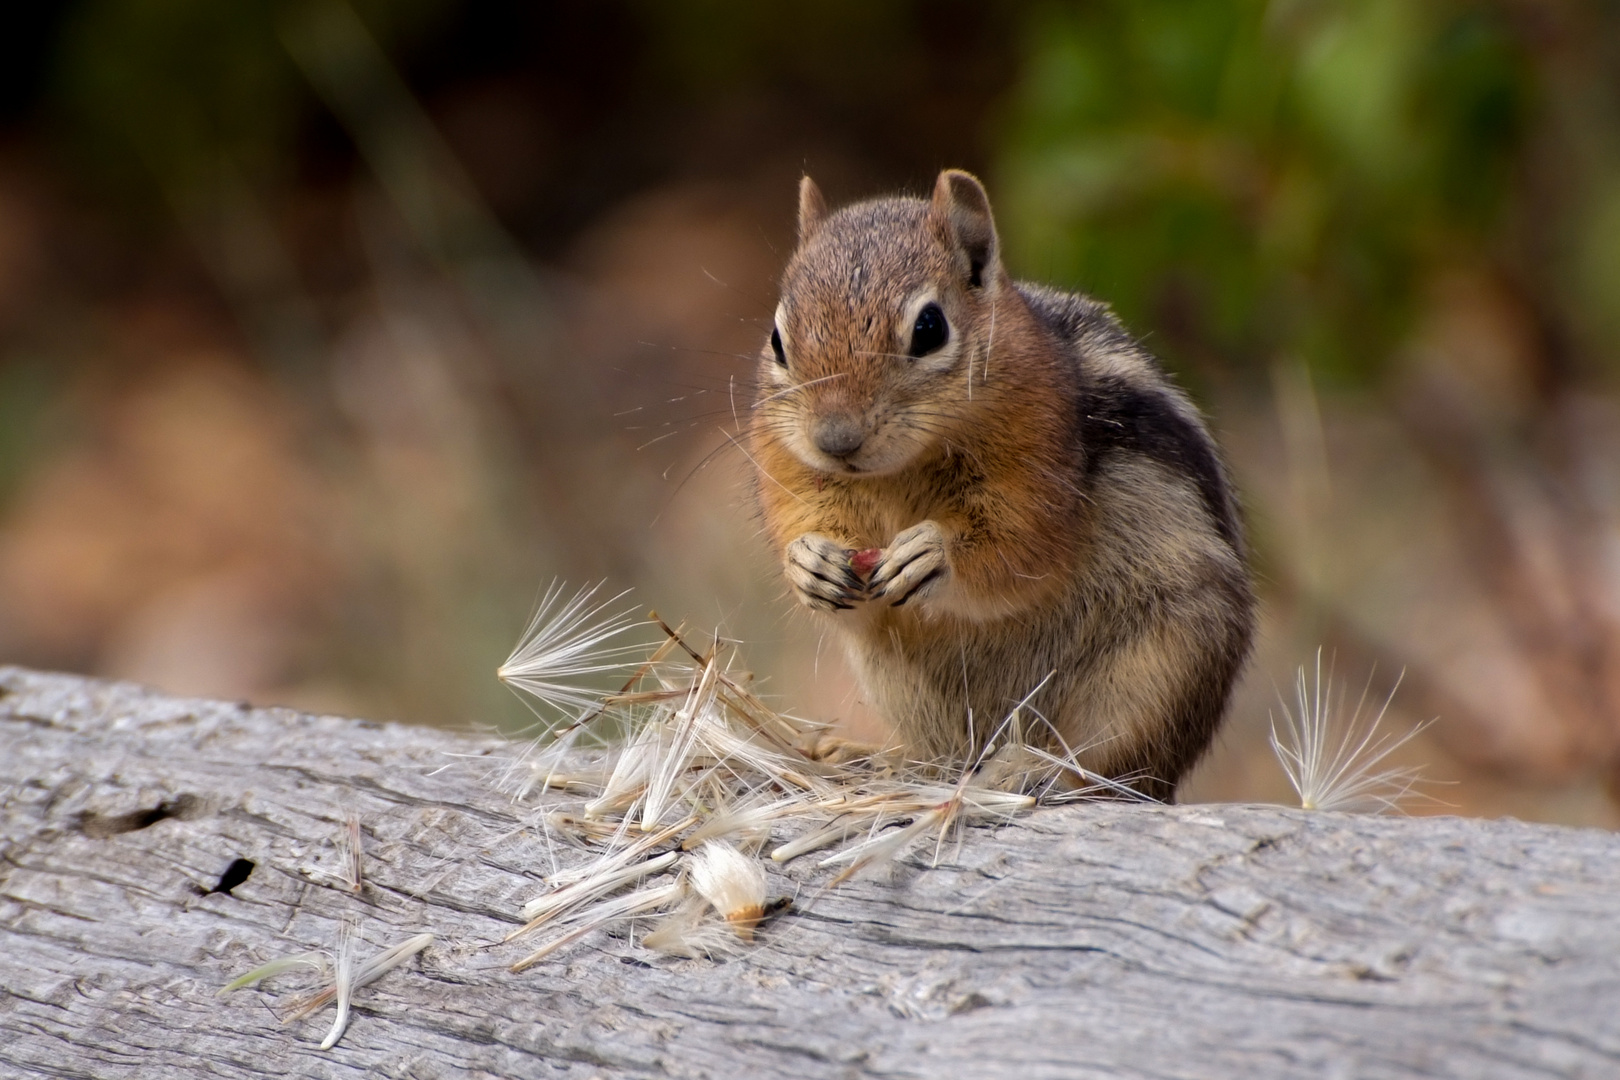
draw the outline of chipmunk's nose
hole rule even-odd
[[[862,426],[855,417],[845,414],[838,414],[817,420],[812,436],[816,445],[822,452],[834,457],[845,458],[857,451],[865,440]]]

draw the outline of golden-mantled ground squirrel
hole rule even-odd
[[[844,638],[867,697],[891,723],[910,758],[964,761],[1026,696],[1025,717],[1046,717],[1053,748],[1078,751],[1081,764],[1165,799],[1210,743],[1250,645],[1254,607],[1237,504],[1216,449],[1195,408],[1101,302],[1007,279],[986,192],[973,175],[941,172],[930,199],[886,198],[831,211],[808,176],[800,185],[798,246],[785,271],[749,435],[764,523],[794,593]]]

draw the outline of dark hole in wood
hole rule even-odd
[[[232,890],[246,881],[257,865],[251,860],[243,858],[235,858],[229,865],[222,874],[217,885],[208,892],[215,893],[222,893],[228,896],[232,896]]]
[[[180,795],[174,799],[161,802],[155,807],[137,810],[121,814],[102,814],[87,812],[80,815],[78,821],[80,830],[87,836],[99,838],[112,836],[144,829],[170,818],[184,818],[193,816],[200,806],[200,800],[191,795]]]

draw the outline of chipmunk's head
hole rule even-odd
[[[809,467],[837,475],[879,475],[900,471],[949,439],[970,414],[976,365],[981,373],[993,333],[995,304],[1004,277],[989,202],[980,182],[968,173],[952,170],[940,173],[930,200],[898,198],[859,203],[830,213],[818,186],[807,176],[800,183],[799,244],[785,272],[771,335],[761,357],[761,395],[755,407],[754,429],[777,439]]]

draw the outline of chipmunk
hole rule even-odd
[[[1212,740],[1250,646],[1255,611],[1236,499],[1212,439],[1194,407],[1100,301],[1007,278],[986,190],[972,174],[949,169],[939,175],[930,199],[884,198],[830,212],[818,185],[805,176],[799,191],[798,245],[785,270],[748,435],[765,532],[779,554],[791,592],[843,638],[865,694],[893,727],[906,755],[924,761],[968,761],[1015,706],[1048,721],[1051,749],[1165,800]]]

